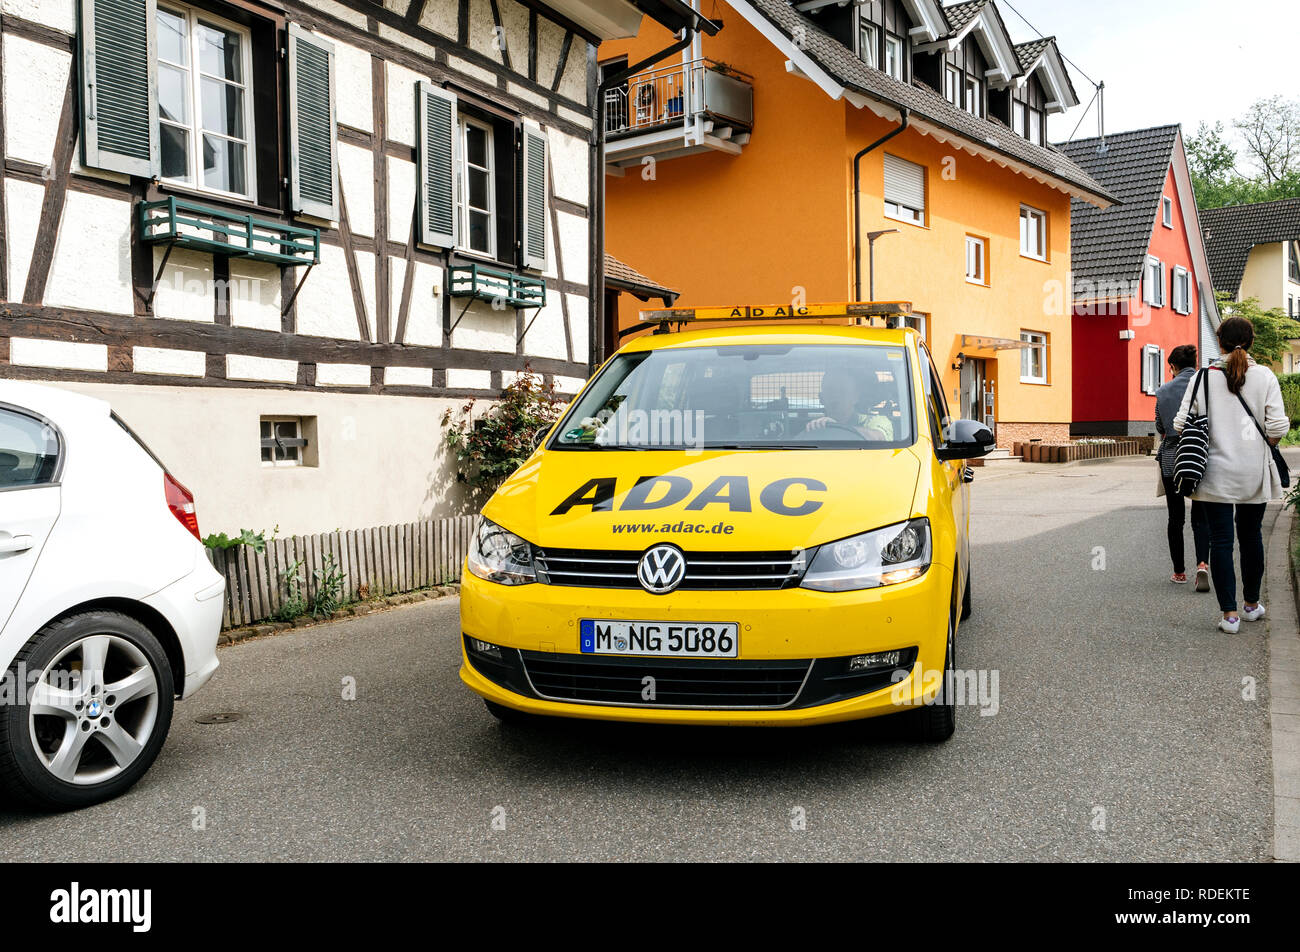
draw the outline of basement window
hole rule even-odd
[[[316,417],[264,416],[260,420],[260,442],[261,466],[268,468],[282,468],[318,465],[315,436]]]

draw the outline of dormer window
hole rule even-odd
[[[965,100],[964,107],[966,111],[978,117],[983,117],[983,106],[982,85],[980,81],[970,77],[965,77],[964,92]]]
[[[1288,244],[1290,249],[1289,260],[1289,274],[1290,280],[1296,283],[1300,283],[1300,245],[1294,242]]]
[[[964,95],[964,77],[962,71],[955,66],[950,65],[945,68],[945,98],[953,105],[961,109]]]
[[[885,54],[884,71],[893,78],[901,82],[906,82],[906,48],[905,41],[901,38],[888,33],[885,38]]]
[[[863,18],[859,23],[859,57],[869,66],[873,68],[879,68],[878,57],[878,51],[879,35],[877,26]]]

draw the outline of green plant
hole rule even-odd
[[[1300,446],[1300,426],[1292,428],[1289,433],[1280,440],[1279,445],[1285,447]]]
[[[304,582],[300,572],[303,564],[302,560],[295,560],[281,575],[281,580],[285,590],[285,598],[280,607],[273,613],[272,618],[277,621],[286,622],[303,615],[307,610],[307,600],[303,592]]]
[[[1216,298],[1223,317],[1243,317],[1250,321],[1254,329],[1254,341],[1249,352],[1257,362],[1264,364],[1276,363],[1290,348],[1290,340],[1300,338],[1300,323],[1287,317],[1281,308],[1264,309],[1257,298],[1252,297],[1238,302],[1227,292],[1216,292]]]
[[[462,466],[456,479],[476,489],[490,491],[511,474],[531,455],[541,437],[559,417],[561,404],[555,393],[553,383],[545,383],[526,368],[509,386],[504,388],[500,399],[479,416],[474,416],[476,401],[472,399],[461,407],[458,415],[449,407],[442,416],[446,442]]]
[[[1300,427],[1300,372],[1286,375],[1280,375],[1278,378],[1283,398],[1285,412],[1293,427]]]
[[[315,590],[311,598],[311,614],[319,616],[332,615],[341,606],[343,593],[343,575],[333,555],[328,553],[324,558],[322,567],[314,571]]]
[[[242,528],[238,536],[231,537],[223,533],[210,534],[203,539],[203,544],[211,550],[226,550],[242,546],[248,546],[258,553],[264,552],[268,542],[273,540],[278,532],[278,525],[268,533],[266,530],[255,532]]]

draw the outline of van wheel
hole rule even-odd
[[[940,742],[948,740],[955,732],[955,713],[956,709],[954,684],[955,666],[955,642],[956,620],[951,610],[948,625],[943,681],[933,702],[903,715],[911,719],[911,728],[916,739],[928,742]]]
[[[960,619],[964,621],[970,618],[972,614],[972,605],[971,582],[970,571],[968,567],[962,602]]]
[[[537,716],[485,699],[484,703],[488,711],[500,722],[507,725],[520,726],[536,724]]]
[[[46,625],[20,650],[8,675],[18,694],[18,702],[0,709],[0,790],[22,803],[46,809],[76,809],[114,798],[133,786],[155,761],[169,731],[174,701],[173,677],[164,650],[154,635],[139,621],[115,612],[93,611],[74,615]]]

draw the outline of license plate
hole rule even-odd
[[[590,654],[633,655],[671,657],[734,658],[738,657],[738,624],[732,623],[675,622],[583,619],[580,623],[580,651]]]

